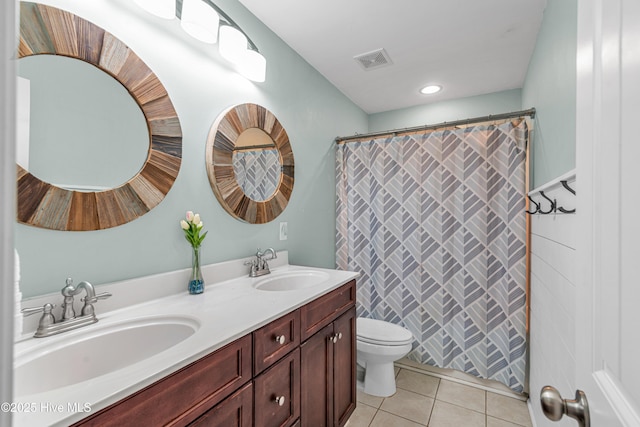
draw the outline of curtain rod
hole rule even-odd
[[[534,118],[536,111],[534,107],[527,110],[484,116],[442,123],[397,129],[385,131],[374,132],[362,134],[358,134],[344,137],[336,137],[334,141],[339,144],[344,143],[350,140],[367,138],[388,135],[394,135],[419,131],[433,130],[443,128],[497,120],[503,120],[520,117],[527,116]]]

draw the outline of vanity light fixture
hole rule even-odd
[[[442,86],[438,85],[430,85],[423,87],[419,92],[425,95],[429,95],[437,93],[441,91],[442,90]]]
[[[257,82],[264,82],[266,77],[266,60],[257,47],[247,36],[245,32],[223,11],[210,0],[177,0],[178,6],[176,8],[176,0],[135,0],[138,5],[154,15],[169,19],[176,16],[180,19],[182,28],[191,36],[206,43],[214,43],[218,42],[220,55],[235,66],[239,73],[250,80]],[[167,16],[169,9],[173,10],[170,17]]]

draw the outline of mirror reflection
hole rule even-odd
[[[122,85],[108,74],[94,66],[78,59],[57,55],[34,55],[18,60],[18,75],[27,80],[20,83],[18,94],[18,107],[27,117],[21,121],[23,129],[18,132],[28,136],[20,139],[25,153],[19,163],[36,177],[55,186],[78,191],[98,191],[119,187],[135,176],[146,162],[149,151],[149,133],[144,115],[136,102]]]
[[[262,130],[257,128],[249,128],[242,132],[237,139],[232,158],[234,172],[237,183],[247,197],[253,200],[261,202],[266,201],[274,195],[280,183],[282,166],[280,159],[280,154],[270,136]]]

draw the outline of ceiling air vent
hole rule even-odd
[[[383,49],[379,49],[374,51],[369,52],[355,56],[354,58],[360,65],[364,70],[370,70],[383,67],[392,64],[392,62],[386,51]]]

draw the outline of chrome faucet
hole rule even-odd
[[[66,286],[62,288],[61,292],[64,298],[61,306],[62,310],[60,321],[56,323],[56,319],[52,312],[55,305],[48,303],[42,307],[28,308],[24,308],[21,312],[26,316],[42,312],[38,327],[34,337],[46,337],[71,330],[97,322],[98,320],[95,314],[95,310],[93,306],[97,301],[113,296],[107,292],[96,295],[93,285],[89,282],[83,281],[74,287],[72,279],[68,278],[66,281]],[[81,300],[85,302],[80,315],[77,317],[74,309],[74,296],[82,292],[83,289],[87,295]]]
[[[269,248],[262,252],[258,249],[255,255],[257,259],[249,261],[246,261],[245,264],[250,266],[250,270],[249,277],[257,277],[271,273],[267,261],[269,261],[277,258],[277,253],[273,248]],[[271,253],[271,257],[265,259],[264,257],[267,253]]]

